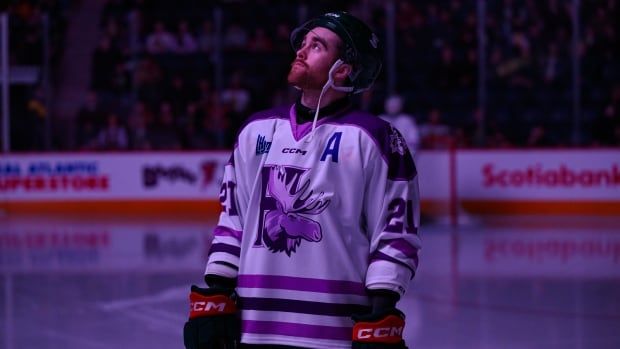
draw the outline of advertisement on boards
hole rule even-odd
[[[218,198],[220,182],[224,167],[230,156],[223,152],[210,152],[208,153],[188,153],[100,154],[25,155],[3,157],[0,161],[0,193],[5,200],[15,201],[44,200],[108,200],[179,199],[214,200]]]
[[[612,150],[583,151],[577,150],[564,151],[558,150],[536,150],[534,151],[464,151],[458,153],[457,161],[458,195],[460,199],[527,200],[553,200],[620,201],[620,151]]]

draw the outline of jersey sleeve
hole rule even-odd
[[[235,164],[242,160],[236,147],[229,161],[225,167],[219,195],[219,200],[222,206],[222,212],[220,213],[218,222],[213,232],[213,239],[208,254],[208,258],[205,273],[230,278],[236,278],[238,273],[240,250],[243,229],[241,213],[243,212],[240,206],[243,201],[243,194],[239,190],[239,181],[241,180],[237,174]]]
[[[391,290],[403,295],[415,274],[418,263],[418,252],[421,247],[421,241],[418,234],[419,220],[419,194],[417,173],[413,159],[402,136],[395,128],[387,127],[377,141],[378,148],[374,146],[367,157],[369,173],[366,185],[364,206],[368,234],[370,242],[369,265],[366,274],[366,287],[371,290],[382,289]]]

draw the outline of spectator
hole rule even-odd
[[[138,114],[133,116],[129,119],[129,123],[130,127],[129,136],[130,146],[132,150],[151,150],[152,148],[150,141],[149,126],[149,122],[144,114]]]
[[[174,36],[167,30],[163,22],[159,21],[155,23],[153,32],[148,35],[146,41],[146,51],[151,54],[162,54],[172,52],[176,49],[176,40]]]
[[[105,127],[98,133],[96,145],[97,149],[102,150],[126,150],[128,147],[128,138],[126,129],[120,123],[118,116],[114,113],[110,113],[107,117]]]
[[[122,52],[127,49],[127,35],[122,31],[117,19],[112,17],[106,23],[104,31],[104,35],[109,38],[110,44],[113,48]]]
[[[198,44],[200,51],[209,54],[211,54],[215,51],[217,40],[216,34],[213,30],[213,23],[209,20],[205,20],[202,24],[202,28],[198,37]]]
[[[230,146],[231,132],[235,132],[236,128],[231,128],[231,122],[226,109],[222,104],[217,102],[218,95],[214,93],[213,98],[215,101],[211,101],[210,108],[207,112],[202,125],[204,132],[209,135],[211,145],[216,149],[222,149]]]
[[[136,150],[148,150],[152,148],[149,139],[149,129],[153,123],[153,116],[145,103],[141,102],[136,102],[133,107],[128,118],[129,128],[129,140],[131,149]]]
[[[450,145],[450,128],[441,122],[441,112],[436,107],[429,112],[428,121],[421,126],[420,131],[422,147],[426,149],[447,149]]]
[[[179,115],[185,111],[189,102],[192,98],[192,93],[186,84],[184,79],[179,75],[174,75],[170,83],[165,94],[166,97],[169,101],[172,111],[175,115]]]
[[[131,89],[131,77],[129,72],[126,67],[126,63],[120,62],[116,64],[113,75],[110,78],[110,87],[109,89],[116,97],[121,98],[129,93]]]
[[[542,148],[551,146],[553,143],[549,136],[547,131],[545,127],[541,124],[537,124],[532,127],[529,134],[526,144],[527,147]]]
[[[211,137],[202,126],[203,124],[204,117],[201,112],[196,103],[189,103],[187,106],[183,119],[182,128],[183,128],[181,140],[184,149],[205,149],[212,148]]]
[[[210,80],[205,78],[203,78],[198,81],[197,101],[205,103],[203,104],[208,104],[210,101],[214,91],[213,90]]]
[[[122,62],[122,56],[121,52],[111,46],[110,38],[104,35],[100,40],[99,44],[93,55],[91,76],[93,89],[100,91],[109,91],[113,88],[112,77],[116,74],[117,65]]]
[[[451,93],[456,86],[459,80],[460,74],[458,67],[454,59],[454,52],[451,46],[443,46],[440,51],[440,56],[438,61],[433,68],[432,73],[430,77],[431,81],[430,85],[439,92]]]
[[[561,71],[560,60],[558,56],[558,47],[556,43],[551,43],[548,48],[547,54],[543,57],[541,70],[542,80],[544,84],[550,86],[554,87],[558,87],[559,80]]]
[[[620,145],[620,85],[616,85],[611,100],[600,114],[595,120],[593,126],[594,144],[602,146],[616,146]]]
[[[224,47],[229,50],[241,50],[247,48],[248,41],[247,34],[245,30],[240,24],[236,23],[232,23],[227,29],[224,38]]]
[[[46,133],[45,129],[46,120],[48,117],[48,112],[45,100],[45,96],[41,87],[36,87],[27,103],[27,109],[31,126],[31,149],[41,150],[45,149],[45,141]]]
[[[15,10],[17,17],[17,24],[10,23],[11,29],[9,32],[10,37],[9,44],[11,47],[10,51],[14,59],[21,64],[34,65],[42,63],[43,55],[43,18],[41,8],[26,1],[20,1]]]
[[[414,116],[403,112],[403,100],[401,96],[393,95],[386,99],[384,105],[385,113],[380,115],[379,116],[386,121],[390,122],[403,136],[412,155],[415,155],[419,146],[420,138],[419,130]]]
[[[126,16],[126,14],[130,9],[128,5],[129,1],[119,0],[106,0],[102,12],[101,19],[101,23],[108,23],[110,19],[117,20]]]
[[[181,142],[179,136],[178,127],[170,103],[166,102],[162,102],[160,106],[159,114],[155,124],[153,126],[148,132],[149,136],[148,139],[152,149],[159,150],[177,150],[181,149]]]
[[[477,81],[478,59],[478,55],[476,49],[469,47],[466,52],[466,57],[464,62],[460,64],[461,66],[459,70],[459,84],[461,88],[466,89],[473,90],[476,86]]]
[[[144,101],[151,107],[159,106],[159,102],[163,96],[162,95],[163,74],[161,68],[153,58],[149,56],[147,56],[139,62],[135,71],[135,75],[134,79],[137,86],[138,98],[142,101]]]
[[[254,34],[249,43],[248,48],[250,51],[257,52],[270,52],[273,48],[273,44],[271,40],[267,35],[265,29],[258,26],[255,30]]]
[[[191,32],[187,21],[184,20],[179,23],[178,28],[176,39],[177,40],[175,52],[179,54],[190,54],[196,52],[198,48],[198,44],[195,38]]]
[[[238,127],[243,119],[245,118],[250,101],[250,92],[242,85],[243,79],[242,72],[238,71],[232,74],[229,85],[221,94],[221,102],[229,112],[228,115],[232,122],[233,127]]]
[[[287,23],[281,22],[277,24],[275,31],[275,36],[273,45],[275,53],[282,54],[289,54],[290,50],[290,28]]]
[[[489,127],[488,126],[489,120],[487,120],[487,115],[485,111],[480,108],[476,108],[472,114],[471,121],[467,123],[463,128],[464,134],[461,136],[465,139],[461,142],[461,146],[472,146],[478,148],[483,148],[487,144],[488,132]]]
[[[75,138],[78,149],[83,150],[91,149],[95,147],[94,141],[99,131],[103,128],[105,120],[105,114],[99,105],[98,97],[96,92],[91,91],[86,95],[85,102],[79,110],[76,117],[76,125],[77,123]]]
[[[245,113],[249,104],[250,100],[250,96],[249,92],[243,85],[243,73],[240,71],[236,71],[231,76],[229,85],[223,92],[221,98],[222,102],[231,106],[232,110],[236,113]]]

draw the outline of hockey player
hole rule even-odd
[[[239,131],[233,153],[226,168],[219,198],[223,207],[210,250],[205,272],[206,288],[192,286],[190,318],[183,329],[186,348],[407,348],[402,338],[406,317],[395,307],[416,272],[420,242],[418,235],[419,205],[417,174],[412,157],[401,134],[388,123],[375,116],[351,110],[349,96],[371,87],[381,68],[381,53],[376,35],[361,21],[344,11],[321,15],[292,32],[291,40],[296,53],[287,80],[301,91],[301,96],[293,106],[262,111],[251,116]]]

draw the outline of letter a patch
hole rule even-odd
[[[320,161],[325,161],[328,155],[331,155],[332,162],[338,162],[338,156],[340,143],[342,132],[336,132],[330,137],[328,141],[325,149],[321,156]]]

